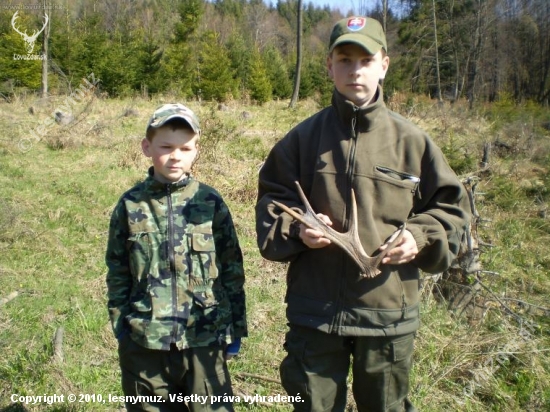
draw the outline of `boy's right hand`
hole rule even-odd
[[[300,233],[299,235],[303,243],[310,248],[314,249],[321,248],[328,246],[332,242],[324,236],[322,232],[309,228],[303,224],[300,224]],[[332,226],[332,222],[329,217],[323,214],[317,214],[317,216],[325,222],[328,226]]]

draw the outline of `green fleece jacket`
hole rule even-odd
[[[314,328],[330,333],[354,336],[389,336],[414,332],[419,326],[419,269],[433,274],[447,269],[458,252],[462,236],[470,218],[466,192],[439,149],[426,134],[409,121],[386,108],[379,88],[377,101],[365,108],[358,108],[335,90],[331,105],[298,125],[273,147],[260,172],[258,200],[256,207],[256,227],[258,244],[261,254],[268,260],[290,262],[287,275],[287,316],[290,323]],[[380,275],[372,279],[361,277],[359,268],[340,248],[332,244],[322,249],[308,249],[297,236],[292,217],[275,206],[271,201],[276,200],[298,210],[305,210],[296,191],[295,180],[300,183],[315,212],[325,214],[332,220],[334,229],[341,232],[349,229],[351,188],[355,191],[357,200],[359,235],[365,251],[371,256],[405,221],[417,244],[419,253],[411,263],[402,265],[382,265]]]

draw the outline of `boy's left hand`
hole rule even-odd
[[[239,338],[235,338],[235,340],[230,344],[226,347],[225,354],[225,360],[227,361],[238,355],[238,354],[240,350],[241,343],[241,339]]]
[[[400,242],[386,255],[382,261],[382,264],[391,264],[396,265],[408,263],[414,259],[418,252],[417,244],[412,234],[406,229]],[[399,231],[396,231],[388,240],[384,245],[379,248],[380,251],[385,250],[390,242],[398,236]]]

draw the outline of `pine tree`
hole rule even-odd
[[[232,97],[237,93],[238,83],[234,76],[234,72],[231,67],[231,60],[228,53],[227,48],[219,44],[218,40],[218,36],[215,32],[209,31],[203,34],[200,46],[199,61],[195,80],[192,86],[195,95],[206,100],[224,101]]]
[[[162,67],[160,62],[163,55],[163,50],[156,44],[149,40],[138,46],[138,63],[139,65],[137,74],[135,87],[139,88],[146,87],[149,92],[156,93],[163,90],[166,86],[166,80],[165,76],[162,76]]]
[[[10,27],[0,35],[0,49],[2,52],[0,55],[0,82],[7,82],[11,85],[35,90],[40,88],[41,74],[41,60],[23,60],[22,57],[27,55],[25,44],[21,36]],[[32,20],[28,15],[20,14],[17,24],[21,27],[29,26],[33,24]],[[40,40],[38,39],[35,44],[33,54],[38,54],[41,48]],[[2,13],[1,17],[9,22],[13,13]],[[13,90],[1,90],[2,93],[9,93]]]
[[[179,21],[174,25],[173,36],[165,50],[163,58],[160,62],[161,66],[160,72],[164,74],[171,90],[189,97],[193,96],[196,91],[192,84],[196,81],[199,65],[199,60],[198,56],[200,47],[197,33],[200,21],[204,13],[204,5],[202,1],[198,0],[183,0],[178,6]]]
[[[235,76],[239,83],[241,94],[244,94],[246,88],[249,81],[250,73],[250,66],[252,58],[252,53],[253,49],[248,45],[246,43],[244,38],[241,33],[237,32],[230,38],[226,46],[228,51],[228,54],[231,60],[231,68],[233,69]]]
[[[292,91],[292,84],[289,75],[288,68],[279,51],[276,47],[270,46],[265,49],[263,53],[263,60],[264,60],[269,80],[272,86],[272,96],[278,98],[283,99],[290,98]]]
[[[264,62],[261,55],[256,48],[252,55],[252,59],[250,67],[250,75],[248,83],[248,88],[250,92],[251,98],[260,104],[262,104],[272,99],[272,88]]]
[[[2,50],[0,57],[0,82],[4,82],[9,81],[9,83],[15,86],[28,88],[34,90],[40,88],[41,74],[41,60],[21,60],[18,56],[26,56],[25,46],[21,36],[13,31],[9,31],[0,36],[0,50]],[[12,90],[2,90],[1,93],[10,93]],[[38,44],[34,47],[39,49]]]

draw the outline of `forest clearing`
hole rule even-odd
[[[286,265],[267,261],[258,253],[254,217],[259,170],[272,146],[297,124],[329,103],[333,85],[326,73],[327,40],[333,23],[342,17],[342,11],[291,0],[268,3],[258,0],[168,0],[43,2],[36,8],[14,0],[0,6],[0,351],[0,411],[124,411],[117,350],[107,311],[105,252],[110,214],[122,193],[145,177],[149,164],[140,147],[149,115],[161,104],[181,102],[196,112],[201,122],[200,157],[192,172],[199,180],[216,188],[230,207],[244,255],[249,332],[239,356],[229,362],[237,411],[291,411],[279,378],[279,366],[284,354]],[[421,327],[416,337],[410,398],[420,411],[513,412],[550,411],[550,257],[548,253],[550,184],[550,8],[547,0],[437,0],[358,1],[354,11],[376,17],[386,29],[391,65],[382,87],[387,106],[419,126],[432,137],[470,193],[475,218],[460,258],[447,273],[421,276]],[[301,76],[301,87],[292,89],[298,72]],[[350,394],[348,411],[357,410]]]
[[[63,104],[64,96],[45,100],[28,97],[0,105],[2,136],[0,141],[2,213],[0,217],[0,303],[0,340],[4,357],[0,360],[0,409],[7,411],[62,411],[119,410],[123,404],[88,401],[50,405],[12,403],[12,395],[81,394],[121,395],[115,340],[107,317],[104,255],[109,216],[120,193],[145,176],[148,165],[139,145],[150,112],[162,103],[179,99],[173,95],[153,99],[99,99],[92,93],[72,107],[73,120],[67,124],[54,122],[43,139],[20,146],[31,130]],[[396,95],[388,104],[430,132],[460,176],[476,177],[476,205],[479,216],[480,270],[464,276],[461,287],[471,291],[469,305],[452,307],[449,299],[456,279],[447,282],[426,275],[422,288],[422,325],[417,337],[411,392],[412,400],[422,411],[545,411],[550,405],[550,369],[547,297],[550,291],[548,244],[550,224],[546,216],[549,188],[550,146],[548,132],[528,110],[502,106],[475,114],[457,105],[440,105],[428,99],[404,99]],[[219,189],[232,210],[245,260],[250,337],[244,340],[241,356],[229,362],[237,396],[259,396],[258,402],[236,404],[239,410],[291,410],[287,404],[268,402],[268,396],[285,395],[277,377],[286,325],[284,311],[285,265],[262,260],[256,246],[253,205],[256,197],[257,172],[271,146],[294,125],[317,109],[316,103],[307,99],[291,110],[285,100],[260,106],[229,102],[222,106],[214,103],[184,102],[199,114],[204,130],[196,176]],[[492,148],[485,167],[479,168],[487,142]]]

